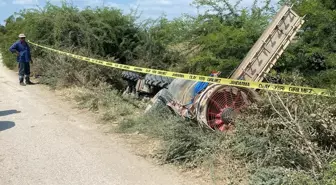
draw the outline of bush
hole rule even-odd
[[[161,152],[159,154],[159,158],[168,163],[182,164],[186,166],[193,167],[199,166],[208,156],[214,152],[220,143],[218,137],[209,133],[209,132],[201,130],[191,122],[185,121],[180,118],[173,115],[155,112],[150,114],[132,119],[127,119],[122,122],[120,126],[119,130],[125,132],[131,132],[140,131],[141,133],[145,133],[155,137],[161,138],[165,142]]]
[[[289,177],[287,177],[288,170],[284,168],[268,167],[270,168],[259,168],[254,171],[252,177],[251,175],[251,179],[250,184],[259,185],[279,185],[290,184],[289,181]]]
[[[335,126],[336,106],[335,99],[330,98],[261,92],[266,99],[248,109],[237,122],[235,134],[223,134],[201,129],[193,123],[174,116],[160,113],[138,116],[144,107],[142,102],[121,97],[119,92],[124,86],[119,70],[112,69],[69,58],[32,46],[35,63],[32,67],[36,76],[42,76],[40,81],[53,87],[81,87],[72,90],[80,107],[102,112],[104,121],[120,122],[119,132],[141,132],[165,141],[158,155],[163,162],[177,164],[192,168],[208,163],[213,166],[219,165],[231,165],[224,162],[225,157],[233,161],[240,160],[250,167],[250,184],[335,184],[335,166],[332,161],[336,159],[336,130]],[[169,21],[163,17],[156,21],[147,20],[138,24],[135,14],[123,15],[119,9],[109,8],[86,9],[81,10],[64,2],[61,7],[48,4],[43,8],[24,10],[8,18],[5,26],[0,26],[0,49],[6,66],[13,69],[16,65],[15,56],[7,50],[21,32],[27,33],[29,39],[40,44],[72,53],[125,64],[162,69],[168,69],[207,75],[213,70],[221,70],[227,77],[244,57],[247,52],[258,38],[274,14],[269,1],[261,2],[255,1],[251,9],[238,10],[237,6],[231,5],[225,0],[211,1],[195,0],[194,5],[205,9],[204,13],[196,17],[188,16]],[[302,34],[298,35],[297,42],[286,51],[269,76],[270,80],[277,83],[287,83],[329,88],[335,84],[335,8],[330,1],[307,0],[294,3],[295,11],[302,15],[307,15]],[[240,174],[230,170],[240,181],[246,173]],[[294,2],[285,0],[280,2]]]
[[[124,64],[141,65],[145,67],[154,66],[160,69],[166,69],[182,60],[178,52],[168,50],[162,43],[154,41],[156,39],[148,36],[148,28],[139,26],[135,23],[136,19],[136,15],[131,14],[127,15],[123,15],[120,10],[106,7],[102,8],[81,10],[64,2],[61,7],[55,6],[48,3],[43,9],[28,9],[9,17],[6,21],[5,31],[0,33],[0,45],[5,65],[11,68],[16,67],[15,56],[8,52],[9,47],[17,40],[17,35],[23,31],[28,37],[28,40],[32,40],[36,43],[68,52],[94,58],[107,60]],[[101,83],[108,83],[118,89],[124,88],[120,76],[120,70],[116,70],[109,68],[89,64],[85,62],[62,56],[31,45],[33,57],[37,62],[37,66],[33,68],[36,75],[42,76],[41,82],[55,87],[60,86],[68,87],[72,85],[78,85],[97,86]]]
[[[268,99],[257,105],[252,106],[240,119],[237,124],[237,131],[235,136],[232,141],[231,146],[237,157],[253,164],[254,173],[257,175],[252,178],[259,182],[262,178],[271,181],[263,184],[271,183],[283,183],[288,180],[282,178],[288,170],[293,171],[301,171],[305,174],[302,178],[294,177],[301,181],[306,176],[312,179],[312,183],[323,176],[325,169],[332,160],[336,159],[336,129],[335,125],[336,115],[336,103],[335,99],[322,97],[293,95],[280,95],[276,93],[267,94]],[[277,173],[273,172],[274,169]]]

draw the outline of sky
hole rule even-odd
[[[84,8],[88,6],[94,7],[101,6],[106,6],[115,7],[121,9],[127,14],[131,8],[137,8],[141,13],[142,18],[156,18],[162,15],[163,13],[170,19],[177,17],[184,13],[190,14],[194,15],[197,14],[197,9],[189,4],[194,0],[70,0],[74,5],[80,8]],[[38,6],[42,7],[46,4],[46,0],[0,0],[0,24],[3,24],[5,19],[7,18],[15,12],[19,12],[21,10],[25,8],[30,8]],[[247,7],[252,5],[253,0],[242,0],[242,6]],[[49,0],[52,4],[59,5],[62,0]],[[234,2],[237,0],[230,0]]]

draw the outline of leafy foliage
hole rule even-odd
[[[258,181],[265,180],[265,182],[274,178],[268,175],[273,175],[277,182],[269,184],[282,184],[283,178],[287,178],[287,180],[296,179],[300,181],[305,177],[311,179],[314,184],[322,178],[326,166],[336,158],[336,128],[334,124],[336,120],[335,109],[335,99],[330,99],[315,97],[300,97],[296,95],[290,95],[282,96],[275,94],[269,94],[267,101],[262,102],[254,107],[251,107],[247,113],[241,119],[237,127],[237,134],[232,143],[232,147],[236,154],[244,160],[251,161],[254,166],[254,172]],[[289,178],[287,174],[293,173],[297,171],[297,176]],[[280,172],[281,174],[273,173],[270,168]],[[284,184],[290,184],[289,182]],[[261,171],[257,170],[264,169]]]
[[[196,73],[207,74],[212,70],[220,70],[224,76],[229,76],[234,69],[242,61],[246,54],[261,34],[268,24],[269,19],[273,15],[269,0],[265,2],[254,1],[254,5],[249,9],[239,9],[240,0],[234,6],[226,0],[194,0],[194,5],[201,9],[205,9],[205,13],[196,18],[195,23],[198,26],[192,31],[193,37],[191,42],[191,46],[199,46],[199,52],[190,60],[192,72]]]
[[[280,71],[291,71],[298,68],[310,84],[309,85],[326,88],[335,84],[335,71],[336,31],[336,15],[334,3],[333,1],[325,0],[321,1],[311,0],[298,1],[294,0],[292,1],[285,1],[282,3],[294,3],[294,10],[301,15],[306,15],[305,19],[306,21],[299,36],[299,41],[287,50],[285,54],[278,63],[277,68]]]
[[[135,15],[131,14],[127,15],[123,15],[120,10],[106,7],[94,9],[87,8],[82,10],[65,3],[60,7],[48,3],[43,9],[32,9],[24,10],[10,17],[6,20],[5,33],[1,40],[1,48],[4,58],[5,64],[12,69],[15,65],[15,57],[7,51],[10,46],[17,38],[18,34],[24,32],[28,37],[28,39],[40,44],[83,55],[95,58],[103,58],[109,60],[113,60],[124,64],[141,65],[146,67],[165,68],[169,68],[172,64],[177,63],[181,60],[178,53],[169,51],[163,43],[156,41],[160,38],[150,36],[149,32],[154,32],[154,30],[135,24]],[[121,89],[121,83],[116,70],[103,68],[90,65],[80,61],[66,59],[40,49],[33,51],[34,58],[40,58],[40,62],[36,64],[40,74],[44,78],[42,81],[54,86],[59,85],[84,84],[95,85],[101,82],[107,82]],[[73,73],[75,73],[81,78],[75,78]],[[67,77],[65,84],[62,81]],[[160,26],[155,23],[156,28]]]
[[[8,52],[8,48],[16,40],[19,33],[25,33],[29,39],[43,45],[94,58],[109,60],[132,65],[208,75],[211,70],[220,70],[225,77],[229,76],[262,33],[274,15],[276,9],[269,0],[263,1],[255,0],[250,8],[243,8],[239,0],[234,5],[227,0],[194,0],[193,5],[202,12],[198,16],[184,15],[173,20],[161,17],[156,20],[139,21],[134,13],[125,15],[118,9],[104,7],[95,9],[88,8],[81,10],[65,2],[59,7],[49,3],[45,7],[24,10],[9,17],[5,26],[0,26],[0,49],[6,66],[12,68],[16,67],[15,56]],[[166,141],[159,155],[164,162],[180,164],[190,167],[197,167],[211,159],[227,154],[250,165],[250,184],[335,184],[336,132],[335,124],[336,108],[334,100],[314,97],[302,97],[294,95],[267,94],[263,95],[268,99],[251,108],[238,123],[236,133],[231,136],[212,134],[178,118],[169,116],[162,120],[162,117],[149,115],[125,120],[120,126],[120,130],[128,132],[138,130]],[[306,15],[302,31],[297,35],[296,42],[290,45],[271,72],[271,80],[278,83],[291,83],[317,87],[332,88],[336,83],[336,6],[334,0],[282,0],[279,4],[294,4],[293,8],[301,16]],[[109,109],[102,118],[115,121],[119,117],[130,115],[138,107],[133,104],[129,106],[124,104],[127,100],[120,97],[116,91],[110,89],[121,89],[124,85],[120,77],[120,71],[89,64],[35,48],[33,52],[34,63],[33,68],[35,74],[42,77],[41,81],[53,87],[60,86],[64,87],[81,86],[87,88],[88,92],[79,92],[75,98],[82,106],[95,111],[102,107]]]

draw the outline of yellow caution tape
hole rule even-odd
[[[325,89],[314,88],[298,86],[287,85],[267,83],[249,81],[228,79],[190,74],[174,72],[161,70],[152,69],[120,64],[114,62],[106,61],[99,60],[81,56],[57,50],[28,41],[31,44],[54,52],[71,57],[77,59],[100,65],[113,68],[142,73],[162,76],[182,79],[189,80],[207,82],[217,84],[240,87],[257,89],[261,89],[271,91],[284,92],[300,94],[310,95],[332,96],[330,91]]]

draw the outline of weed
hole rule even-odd
[[[201,129],[198,125],[193,122],[187,121],[174,115],[160,112],[151,112],[151,113],[135,117],[131,119],[126,119],[119,123],[118,132],[129,133],[139,132],[141,134],[145,134],[163,141],[162,145],[155,155],[163,163],[170,163],[183,166],[183,167],[191,169],[197,168],[204,169],[204,175],[212,178],[214,182],[222,181],[229,182],[233,184],[239,183],[243,183],[246,178],[247,174],[244,166],[233,158],[231,158],[231,152],[228,148],[228,143],[232,136],[221,133],[214,132],[207,129]]]

